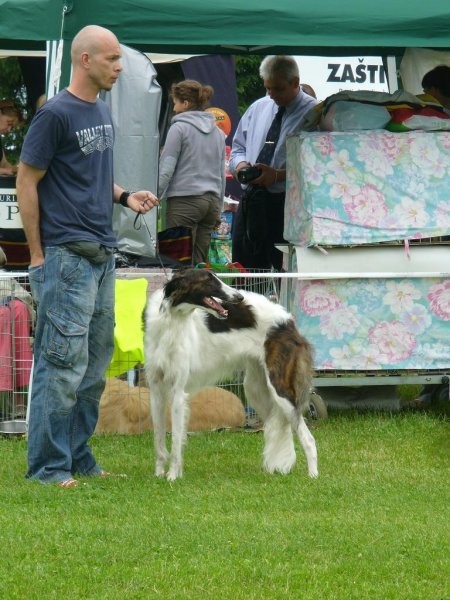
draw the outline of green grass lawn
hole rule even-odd
[[[62,489],[24,480],[26,441],[0,438],[0,538],[1,542],[0,597],[8,599],[208,599],[395,600],[446,600],[450,599],[449,429],[447,420],[427,413],[385,414],[338,414],[312,425],[319,454],[320,478],[309,480],[303,455],[300,451],[294,472],[287,476],[269,476],[261,470],[262,433],[241,432],[203,433],[190,436],[185,453],[185,477],[173,484],[153,477],[152,435],[94,437],[92,444],[103,468],[129,474],[127,478],[83,479],[76,489]]]

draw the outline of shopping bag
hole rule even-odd
[[[159,254],[165,255],[182,263],[187,265],[192,263],[192,231],[190,227],[178,226],[166,229],[158,233],[158,250]]]

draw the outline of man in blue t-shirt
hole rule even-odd
[[[98,465],[88,444],[97,423],[99,402],[105,383],[105,373],[112,356],[114,341],[114,264],[113,249],[116,243],[112,227],[113,202],[120,203],[139,213],[145,213],[159,202],[150,191],[127,192],[113,181],[113,153],[114,131],[108,107],[97,95],[102,90],[110,90],[122,71],[120,45],[113,32],[98,26],[86,26],[74,37],[71,49],[73,73],[69,87],[47,102],[35,115],[23,144],[16,185],[18,202],[31,257],[29,270],[30,286],[37,305],[37,317],[34,346],[34,365],[28,434],[28,477],[46,483],[55,483],[63,487],[77,486],[74,474],[104,476],[110,475]]]

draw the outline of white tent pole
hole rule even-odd
[[[398,90],[398,76],[396,60],[396,56],[387,56],[387,74],[389,94],[390,93],[392,94]]]

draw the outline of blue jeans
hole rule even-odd
[[[105,386],[105,373],[112,356],[114,345],[114,310],[115,272],[113,255],[103,264],[96,265],[62,246],[46,247],[44,265],[29,268],[29,277],[32,294],[37,304],[37,318],[34,347],[34,367],[30,405],[28,436],[28,478],[37,479],[44,483],[65,481],[73,474],[95,475],[101,471],[88,444],[97,424],[100,398]]]

